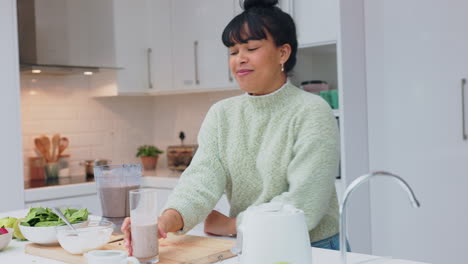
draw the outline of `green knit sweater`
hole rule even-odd
[[[305,92],[287,82],[283,87],[273,93],[261,96],[253,96],[246,94],[222,100],[210,108],[201,127],[198,137],[199,147],[189,167],[184,171],[178,184],[168,199],[165,209],[171,208],[177,210],[182,216],[184,223],[183,234],[205,219],[225,192],[230,205],[230,217],[237,217],[237,226],[241,223],[243,213],[249,206],[272,202],[282,202],[291,204],[304,211],[310,235],[311,243],[335,235],[338,231],[338,205],[334,181],[338,169],[339,153],[337,123],[329,106],[318,96]]]

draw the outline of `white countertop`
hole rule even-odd
[[[82,183],[64,185],[60,185],[27,189],[25,191],[25,203],[34,202],[65,198],[66,197],[73,197],[96,194],[97,191],[95,182],[88,182]],[[142,179],[142,186],[149,187],[167,189],[173,189],[176,185],[179,179],[181,173],[172,171],[167,169],[163,169],[155,171],[144,171]]]
[[[8,247],[1,251],[0,252],[0,263],[18,263],[25,264],[29,263],[34,264],[63,264],[65,263],[45,258],[29,255],[24,253],[24,246],[30,242],[22,241],[12,240]],[[424,264],[421,262],[417,262],[397,259],[393,259],[386,257],[381,257],[369,255],[353,253],[348,253],[348,264],[354,264],[363,263],[370,264]],[[340,264],[340,256],[338,251],[315,248],[311,248],[312,252],[312,264]],[[0,218],[7,216],[18,217],[23,217],[27,212],[27,210],[20,210],[18,211],[4,212],[0,213]],[[239,264],[238,256],[234,258],[219,262],[221,264]],[[192,231],[188,233],[192,235],[206,236],[201,231]]]

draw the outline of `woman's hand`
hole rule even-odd
[[[227,236],[232,235],[237,233],[236,230],[236,218],[230,218],[226,216],[215,210],[212,210],[212,211],[205,220],[204,231],[207,234],[212,235]]]
[[[131,217],[126,217],[122,225],[121,230],[124,234],[124,245],[127,249],[128,255],[132,257],[133,248],[132,250],[131,223]],[[163,216],[159,217],[158,220],[158,238],[167,238],[168,226],[167,219],[169,218]]]

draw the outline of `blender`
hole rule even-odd
[[[121,233],[120,228],[125,218],[126,217],[130,216],[129,199],[129,191],[140,188],[142,173],[142,166],[139,164],[125,164],[121,165],[110,165],[94,166],[94,175],[96,183],[98,195],[101,202],[102,216],[104,220],[111,221],[115,226],[114,233]]]

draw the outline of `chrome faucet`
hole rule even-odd
[[[341,264],[347,264],[346,253],[347,249],[346,242],[346,205],[349,197],[352,192],[359,186],[365,182],[376,176],[388,177],[397,181],[403,189],[404,188],[407,192],[409,197],[412,204],[414,208],[420,207],[420,203],[416,198],[413,191],[406,181],[397,175],[387,172],[381,171],[377,171],[369,174],[363,175],[354,180],[346,189],[339,209],[340,217],[340,234],[339,236],[340,242]]]

